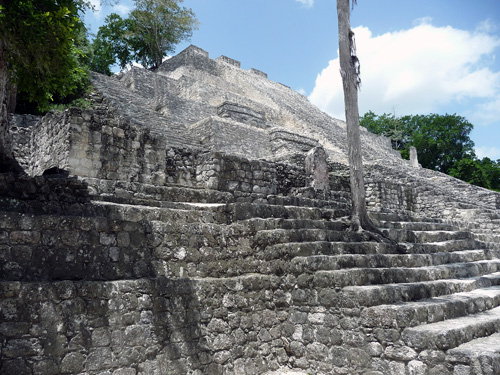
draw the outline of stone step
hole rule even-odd
[[[375,285],[357,286],[348,286],[342,289],[343,300],[348,302],[350,307],[356,307],[363,306],[368,307],[388,304],[392,304],[410,302],[452,294],[456,293],[467,292],[480,288],[485,288],[493,286],[500,285],[500,272],[480,276],[461,279],[452,279],[436,280],[423,282]]]
[[[309,242],[288,242],[267,246],[263,252],[265,259],[275,259],[277,258],[290,259],[294,257],[304,257],[320,255],[325,255],[358,254],[362,255],[369,254],[388,254],[397,253],[397,248],[396,244],[375,242],[346,242],[324,241],[313,241]]]
[[[422,243],[413,243],[405,242],[399,243],[406,249],[406,253],[411,254],[424,254],[446,252],[452,252],[465,250],[472,249],[482,249],[486,248],[485,244],[479,241],[475,240],[471,238],[466,239],[450,240],[445,241]]]
[[[379,221],[378,225],[379,228],[392,229],[402,230],[425,231],[453,231],[457,227],[449,223],[439,222],[429,222],[421,221],[423,222],[413,221]]]
[[[150,129],[151,134],[165,138],[167,144],[177,147],[183,147],[200,148],[199,141],[192,135],[187,130],[185,125],[171,118],[167,118],[153,108],[151,101],[136,91],[126,87],[115,78],[92,72],[91,77],[91,81],[93,85],[111,105],[115,111],[132,123],[136,125]],[[168,122],[169,126],[165,126]]]
[[[390,275],[398,272],[386,266],[383,255],[348,255],[300,257],[292,259],[289,254],[269,253],[264,254],[251,252],[249,248],[242,247],[237,250],[221,249],[215,254],[210,253],[205,258],[204,253],[200,254],[199,263],[196,267],[190,267],[182,261],[168,267],[184,266],[188,276],[205,275],[219,276],[228,275],[233,276],[251,273],[274,274],[304,275],[309,273],[312,278],[316,271],[333,270],[346,270],[353,269],[356,276],[361,266],[365,266],[365,273],[373,276],[372,267],[384,267],[386,277],[395,277]],[[482,260],[481,254],[471,252],[469,256],[474,260],[478,258]],[[455,263],[449,267],[456,267]],[[417,271],[408,271],[412,274]],[[241,262],[234,261],[239,258]]]
[[[422,267],[435,266],[453,263],[461,263],[472,262],[491,259],[487,250],[467,250],[450,253],[418,254],[359,254],[325,255],[299,256],[292,259],[290,263],[290,272],[295,273],[310,273],[322,270],[336,270],[346,268],[373,268],[396,267]]]
[[[383,229],[382,232],[390,238],[398,242],[421,243],[430,243],[470,239],[474,238],[473,233],[466,231],[456,231],[434,230],[427,230],[423,231],[417,230],[384,229]]]
[[[104,201],[91,201],[94,206],[108,209],[109,213],[108,217],[114,219],[136,222],[146,218],[151,221],[185,223],[212,223],[225,224],[227,220],[224,213],[225,204],[205,204],[179,203],[172,204],[171,207],[162,207],[148,206],[133,204],[126,204]]]
[[[481,243],[485,246],[483,247],[490,249],[494,254],[495,252],[496,256],[500,258],[500,243],[492,242],[483,242]]]
[[[369,215],[372,220],[378,223],[383,222],[418,222],[441,223],[445,223],[449,221],[440,219],[435,218],[419,217],[411,215],[405,212],[388,212],[374,211],[370,211]]]
[[[456,365],[454,372],[460,374],[457,369],[463,369],[463,374],[500,374],[500,333],[494,333],[486,337],[477,338],[451,349],[447,351],[447,355],[446,360]],[[473,372],[464,372],[473,368]],[[468,366],[461,365],[463,364]]]
[[[245,225],[255,231],[284,230],[296,230],[317,229],[329,231],[330,230],[335,231],[344,230],[346,227],[345,223],[341,221],[333,221],[309,219],[293,219],[271,218],[254,218],[239,222]]]
[[[469,292],[465,292],[442,296],[435,298],[400,304],[384,305],[369,307],[362,310],[361,315],[362,324],[366,327],[374,327],[395,328],[399,329],[421,325],[474,314],[500,306],[500,285],[487,288],[477,289]]]
[[[330,208],[336,209],[334,208],[350,209],[350,193],[342,192],[332,192],[332,196],[329,200],[315,199],[305,197],[297,196],[285,196],[271,195],[267,196],[267,202],[272,205],[291,206],[309,207]]]
[[[500,244],[500,234],[494,233],[490,231],[482,233],[480,233],[474,232],[474,238],[481,241],[493,243]]]
[[[386,284],[411,283],[447,279],[457,279],[484,275],[496,272],[500,270],[500,260],[485,260],[476,262],[464,263],[457,263],[435,266],[412,268],[407,267],[395,268],[356,268],[328,271],[318,271],[314,273],[314,282],[317,287],[339,287],[369,285]]]
[[[337,230],[315,229],[302,229],[290,230],[284,229],[262,230],[256,233],[253,239],[254,246],[264,248],[270,245],[293,242],[313,242],[317,241],[340,242],[362,242],[369,239],[365,233],[355,232],[350,232],[346,231],[347,227],[346,223],[340,222],[333,222],[338,226]]]
[[[468,316],[456,318],[438,322],[405,329],[402,334],[402,338],[408,346],[421,350],[429,349],[432,350],[446,350],[457,347],[472,340],[476,339],[500,332],[500,306],[490,310]]]
[[[81,181],[88,185],[90,195],[93,200],[111,201],[116,203],[137,204],[157,206],[161,206],[170,202],[218,203],[229,203],[234,201],[234,197],[231,193],[208,189],[204,187],[200,188],[174,185],[170,186],[166,185],[162,186],[133,182],[104,180],[93,178],[83,178]]]
[[[333,208],[326,208],[294,206],[274,205],[270,204],[246,203],[230,203],[229,207],[233,213],[233,220],[245,220],[255,218],[271,218],[294,219],[328,220],[330,220],[349,215],[349,211],[342,208],[331,209]]]

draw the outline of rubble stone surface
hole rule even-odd
[[[499,341],[500,329],[500,195],[424,168],[414,168],[391,149],[390,140],[362,131],[367,203],[372,221],[393,241],[377,242],[367,233],[349,231],[350,196],[344,123],[316,109],[306,98],[255,69],[242,70],[239,61],[223,56],[215,60],[199,47],[191,46],[153,71],[138,69],[113,77],[93,74],[92,109],[71,109],[40,118],[12,118],[16,156],[28,175],[0,174],[0,374],[88,375],[323,374],[471,374],[482,375],[500,373]],[[312,167],[308,152],[321,154]]]

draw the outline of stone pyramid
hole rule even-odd
[[[214,59],[193,45],[152,72],[136,68],[112,78],[93,73],[92,109],[74,108],[39,119],[19,115],[11,119],[17,157],[29,176],[21,178],[0,173],[0,374],[162,375],[249,374],[500,374],[500,195],[430,170],[412,167],[391,149],[389,139],[362,132],[368,206],[374,223],[396,242],[376,242],[368,234],[349,231],[350,194],[346,162],[345,125],[314,107],[306,98],[255,69],[241,70],[239,62],[224,56]],[[311,161],[311,155],[326,155],[317,163]],[[322,185],[315,173],[323,174]]]

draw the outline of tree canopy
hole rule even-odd
[[[465,158],[474,158],[474,144],[469,135],[474,126],[464,118],[455,114],[451,115],[447,114],[443,115],[434,114],[426,115],[411,115],[400,117],[390,114],[377,115],[370,111],[361,118],[360,123],[373,133],[390,137],[394,148],[400,151],[403,157],[408,158],[410,145],[416,147],[420,163],[426,168],[433,169],[447,174],[456,162]]]
[[[450,175],[457,178],[474,185],[498,191],[500,191],[500,160],[494,161],[486,157],[480,160],[472,158],[465,158],[457,162],[450,170]]]
[[[15,86],[20,94],[29,101],[36,102],[39,107],[43,109],[53,100],[54,96],[63,97],[72,94],[84,85],[86,74],[79,61],[82,53],[77,42],[82,32],[85,28],[78,15],[84,11],[86,4],[79,0],[1,0],[0,5],[0,31],[2,42],[1,53],[6,62],[9,79]]]
[[[111,66],[118,62],[118,63],[123,70],[127,64],[132,63],[132,58],[129,37],[132,27],[130,19],[124,19],[116,13],[112,13],[106,17],[104,25],[100,27],[92,45],[93,49],[93,57],[89,65],[91,70],[104,74],[111,75]]]
[[[13,157],[11,143],[8,131],[8,113],[16,108],[16,96],[20,96],[24,102],[30,102],[41,111],[46,110],[55,98],[62,99],[74,94],[86,86],[86,72],[82,65],[83,54],[81,49],[87,40],[82,40],[85,28],[79,16],[89,5],[86,0],[0,0],[0,171],[21,171]]]
[[[134,0],[136,8],[131,12],[129,17],[124,19],[117,14],[112,14],[106,18],[104,25],[100,27],[93,44],[94,48],[94,57],[90,66],[92,70],[106,74],[111,74],[110,66],[117,62],[123,70],[128,63],[135,62],[139,63],[146,68],[157,68],[169,52],[173,52],[176,44],[191,37],[193,30],[197,28],[198,23],[192,10],[179,5],[184,0]]]
[[[398,117],[392,114],[377,115],[369,110],[361,119],[359,123],[373,133],[386,136],[390,138],[394,149],[399,150],[404,158],[408,159],[410,146],[414,146],[417,150],[419,161],[423,167],[439,171],[475,185],[496,190],[500,190],[500,163],[486,158],[478,160],[474,152],[474,144],[470,137],[473,126],[462,116],[445,114],[413,115]]]
[[[91,46],[88,40],[85,27],[79,16],[92,7],[90,0],[0,0],[0,169],[7,169],[14,164],[7,126],[7,113],[15,108],[16,94],[25,108],[42,112],[47,111],[54,102],[64,103],[76,98],[88,87],[87,72],[89,68],[111,75],[110,66],[118,61],[122,67],[134,60],[149,68],[157,67],[168,52],[173,51],[175,44],[191,36],[192,32],[197,26],[197,22],[192,11],[179,5],[184,0],[134,0],[136,8],[131,13],[129,18],[123,19],[117,15],[110,15]]]

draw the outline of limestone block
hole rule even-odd
[[[78,373],[82,371],[84,366],[85,361],[85,357],[81,353],[77,352],[71,352],[66,355],[63,359],[61,363],[61,373]]]
[[[136,369],[132,368],[120,368],[122,369],[118,369],[113,372],[112,375],[136,375],[137,373]]]
[[[409,361],[416,358],[417,354],[412,348],[404,346],[390,346],[388,347],[387,347],[384,353],[386,357],[392,359],[400,361]]]
[[[471,367],[470,366],[462,365],[456,365],[454,368],[454,370],[453,375],[471,375],[472,373]]]
[[[222,334],[218,334],[214,339],[212,343],[212,346],[213,350],[217,351],[222,350],[227,350],[231,349],[234,343],[234,338],[232,335]]]
[[[312,187],[318,190],[326,191],[326,192],[330,190],[329,175],[327,160],[327,155],[325,151],[322,147],[315,147],[307,153],[305,160],[306,183],[306,187]]]
[[[366,345],[365,349],[369,355],[373,357],[377,357],[381,355],[384,351],[383,346],[380,344],[376,342],[371,342]]]
[[[306,352],[306,348],[301,342],[297,341],[292,341],[290,344],[290,350],[291,354],[298,358],[302,357]]]
[[[226,350],[222,351],[221,351],[214,354],[214,361],[218,364],[223,364],[227,362],[232,356],[230,351]]]
[[[325,314],[323,313],[310,313],[308,317],[308,319],[311,323],[316,324],[323,324],[325,318]]]
[[[92,333],[91,339],[93,348],[94,347],[104,347],[109,345],[111,341],[110,333],[108,329],[106,328],[96,328]]]
[[[418,161],[417,151],[415,147],[414,146],[410,146],[410,163],[411,167],[416,168],[420,168],[420,165]]]
[[[408,374],[411,375],[425,375],[427,370],[427,366],[423,363],[417,360],[413,360],[408,363]]]

